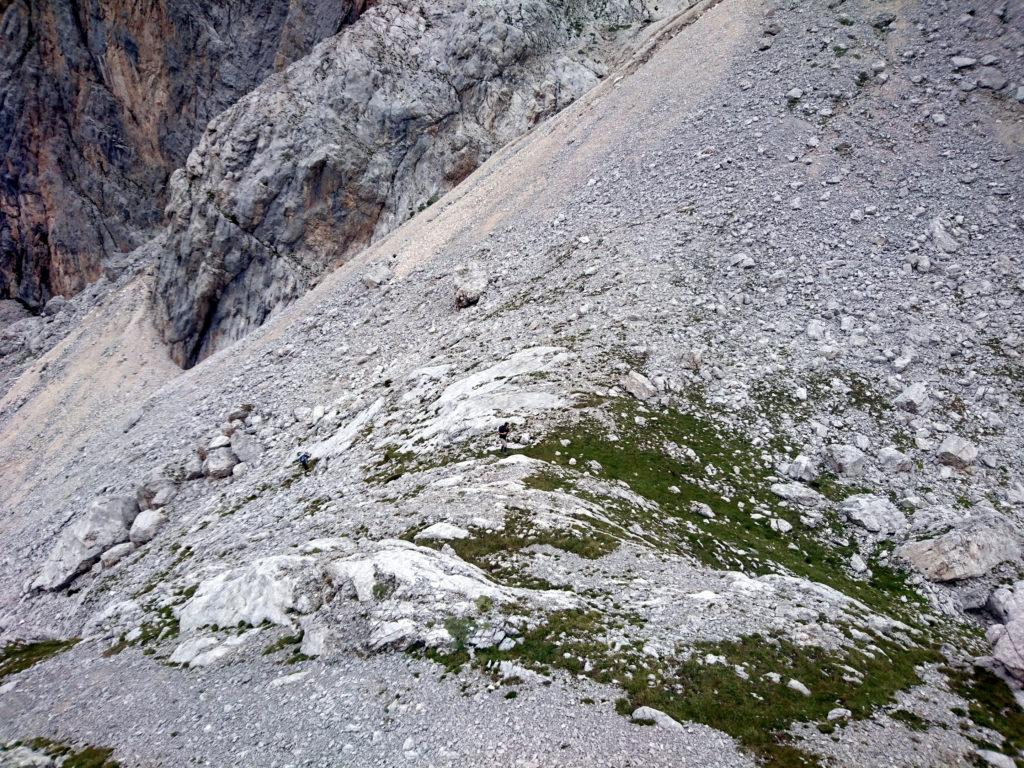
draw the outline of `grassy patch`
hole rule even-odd
[[[941,660],[936,650],[905,646],[877,636],[869,644],[833,650],[797,645],[785,639],[755,635],[729,642],[697,644],[669,659],[655,659],[643,653],[641,645],[621,640],[627,617],[611,617],[596,611],[561,611],[550,614],[546,623],[525,632],[517,646],[505,652],[492,648],[474,651],[472,662],[486,669],[507,658],[542,672],[560,669],[620,687],[624,694],[615,707],[626,717],[639,706],[655,707],[680,721],[700,721],[730,734],[767,765],[785,768],[818,764],[790,742],[786,731],[796,722],[825,722],[828,712],[839,705],[850,709],[855,718],[867,718],[897,692],[920,682],[916,667]],[[448,655],[430,655],[453,670],[471,659],[463,647]],[[797,679],[812,691],[809,697],[786,686],[789,679]],[[705,663],[708,655],[715,656],[715,663]]]
[[[329,499],[325,497],[315,497],[306,502],[305,511],[306,515],[310,516],[314,516],[322,510],[329,501]]]
[[[53,758],[64,768],[119,768],[119,763],[112,759],[114,749],[88,745],[80,747],[74,746],[42,737],[38,737],[24,742],[18,742],[10,746],[24,746]]]
[[[888,713],[889,717],[894,720],[899,721],[912,730],[920,732],[927,731],[930,727],[930,723],[914,713],[904,709],[897,709]]]
[[[753,574],[780,573],[796,575],[827,584],[881,612],[912,621],[915,612],[906,610],[904,602],[921,605],[921,597],[906,584],[904,573],[878,565],[870,582],[850,577],[845,564],[855,551],[853,545],[838,547],[821,541],[798,521],[798,512],[782,503],[770,490],[774,469],[767,449],[705,414],[702,406],[690,412],[671,409],[653,411],[630,399],[616,399],[583,412],[575,421],[565,423],[522,453],[549,463],[558,476],[534,478],[535,488],[572,490],[589,472],[602,481],[619,484],[656,506],[651,512],[617,498],[600,500],[607,515],[622,529],[639,523],[646,543],[666,551],[691,554],[708,566]],[[795,527],[787,534],[777,533],[767,523],[772,516],[785,519]],[[715,514],[715,521],[706,521],[693,510],[696,503],[707,505]]]
[[[145,655],[157,655],[156,644],[176,638],[180,631],[180,625],[175,613],[175,607],[190,599],[197,591],[198,585],[192,585],[186,588],[177,590],[166,604],[160,604],[155,600],[145,606],[147,618],[139,627],[139,633],[130,640],[127,635],[121,635],[117,641],[102,654],[108,657],[118,654],[129,646],[141,646]]]
[[[462,559],[477,566],[486,572],[496,581],[507,585],[543,589],[552,588],[548,582],[524,574],[516,562],[516,553],[529,546],[545,544],[587,559],[595,559],[613,550],[619,544],[615,539],[588,526],[579,526],[568,529],[547,529],[534,526],[529,511],[519,508],[510,508],[506,514],[504,527],[500,530],[475,529],[471,537],[447,542]]]
[[[874,708],[888,702],[894,693],[919,682],[916,665],[939,660],[936,652],[921,648],[907,649],[879,639],[872,650],[853,648],[838,652],[812,647],[798,647],[787,640],[752,636],[733,642],[696,647],[690,660],[676,666],[669,664],[664,671],[666,684],[651,686],[636,677],[626,686],[631,707],[646,705],[662,710],[679,720],[698,720],[728,733],[772,766],[813,765],[815,761],[786,741],[785,732],[794,721],[821,722],[835,706],[846,706],[857,717],[868,717]],[[809,687],[810,697],[785,686],[790,677]],[[700,660],[704,652],[725,657],[726,663],[706,664]],[[862,683],[849,682],[847,666],[859,671]],[[744,670],[747,680],[737,674],[736,665]],[[780,683],[767,676],[773,673],[781,677]]]
[[[294,650],[294,646],[300,644],[302,640],[302,633],[295,635],[286,635],[271,643],[263,650],[262,655],[270,655],[289,648]]]
[[[0,680],[28,669],[35,665],[69,649],[80,641],[76,638],[64,640],[51,640],[27,643],[17,642],[7,644],[0,652]]]
[[[979,746],[1001,752],[1016,759],[1024,748],[1024,712],[1017,704],[1013,693],[1004,681],[987,669],[976,667],[971,670],[945,669],[951,688],[970,703],[965,715],[978,726],[994,731],[1002,737],[1002,743],[992,743],[976,740]]]

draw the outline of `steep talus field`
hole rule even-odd
[[[500,149],[455,187],[392,231],[381,215],[359,223],[376,243],[320,262],[304,296],[289,263],[313,259],[315,238],[346,230],[369,198],[329,199],[330,213],[298,205],[327,138],[345,124],[343,74],[299,82],[296,73],[362,49],[329,40],[216,119],[174,184],[171,225],[76,322],[76,330],[13,376],[0,403],[3,559],[0,569],[0,764],[98,764],[548,766],[1012,766],[1024,762],[1022,520],[1024,508],[1024,236],[1024,6],[944,2],[708,0],[667,18],[660,33],[573,103]],[[168,359],[166,302],[176,279],[213,297],[194,328],[235,328],[194,341],[198,363],[184,372]],[[450,186],[411,171],[405,182],[374,192],[413,204]],[[408,67],[382,89],[433,85],[437,66]],[[294,294],[264,316],[244,314],[291,280]],[[465,101],[452,107],[453,122],[474,126]],[[338,154],[365,174],[368,155]],[[297,170],[278,172],[288,146]]]

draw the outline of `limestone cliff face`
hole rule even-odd
[[[578,97],[602,76],[607,53],[626,36],[616,31],[649,19],[653,9],[629,0],[568,0],[557,4],[541,0],[441,0],[426,5],[414,0],[393,0],[368,9],[358,20],[283,72],[273,76],[211,123],[185,165],[171,180],[167,245],[161,258],[154,295],[160,331],[178,363],[188,366],[240,337],[310,286],[323,271],[339,264],[375,238],[387,233],[462,180],[496,149]]]
[[[307,53],[318,40],[333,34],[360,14],[366,0],[141,0],[0,0],[0,298],[15,298],[33,308],[55,294],[71,295],[98,277],[110,256],[138,245],[148,230],[161,221],[167,178],[184,161],[206,123],[272,73]]]

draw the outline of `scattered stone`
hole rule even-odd
[[[658,391],[654,384],[645,376],[637,371],[633,370],[621,378],[620,384],[624,390],[640,401],[646,401],[655,397]]]
[[[413,535],[415,540],[455,540],[469,538],[470,534],[467,530],[458,526],[444,522],[438,522]]]
[[[1017,764],[1011,757],[998,752],[978,748],[975,752],[980,759],[990,768],[1015,768]]]
[[[480,264],[476,262],[469,262],[455,269],[455,304],[457,308],[462,309],[467,308],[478,303],[487,286],[487,278]]]
[[[959,436],[951,434],[946,437],[940,445],[938,451],[938,459],[940,463],[962,469],[969,467],[977,459],[978,449],[973,443]]]
[[[658,727],[673,731],[684,731],[683,725],[660,710],[647,706],[643,706],[634,710],[631,715],[631,719],[635,722],[652,722]]]
[[[787,688],[797,692],[807,697],[811,696],[811,692],[809,688],[799,681],[795,679],[790,679],[787,683]]]
[[[929,234],[937,249],[941,252],[947,254],[955,253],[959,249],[959,245],[955,238],[949,234],[942,219],[937,217],[931,221],[929,229]],[[933,122],[943,125],[945,124],[945,118],[940,115],[932,114]],[[935,120],[936,117],[942,117],[941,123]]]
[[[703,502],[693,501],[691,504],[691,510],[702,517],[708,519],[715,519],[715,514],[711,507]]]

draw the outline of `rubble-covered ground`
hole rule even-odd
[[[1024,236],[1024,8],[1018,3],[721,0],[697,4],[578,103],[501,151],[459,187],[239,342],[184,373],[170,364],[146,314],[152,271],[144,265],[106,297],[76,296],[74,329],[7,386],[0,412],[4,558],[0,583],[0,766],[115,761],[123,765],[1011,766],[1023,761],[1024,582],[1020,582],[1024,495]]]

